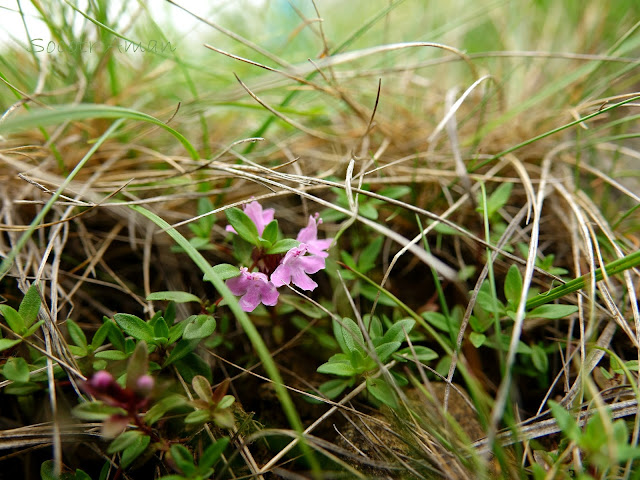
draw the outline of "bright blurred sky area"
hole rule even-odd
[[[0,51],[19,46],[26,50],[30,48],[39,53],[52,53],[61,48],[89,48],[89,44],[81,45],[60,45],[51,35],[40,13],[30,1],[0,0]],[[142,2],[135,2],[123,0],[109,1],[109,18],[117,17],[121,19],[116,30],[122,31],[140,14],[151,18],[160,26],[172,25],[172,35],[178,34],[181,38],[166,38],[174,46],[178,44],[184,47],[186,43],[195,46],[203,35],[211,31],[211,27],[200,21],[181,9],[163,0],[153,0]],[[235,8],[258,8],[266,2],[262,0],[249,0],[242,1],[232,0],[209,2],[190,0],[185,0],[177,3],[197,15],[214,22],[221,12],[226,12]],[[89,21],[76,11],[75,16],[67,19],[67,23],[73,21],[74,30],[80,32]],[[161,47],[162,38],[131,38],[144,46],[157,41],[157,48]],[[57,24],[63,9],[47,13]],[[87,1],[81,0],[73,3],[81,11],[86,11]],[[60,0],[59,4],[64,6],[68,17],[71,9]],[[32,40],[30,45],[25,29],[25,24]]]

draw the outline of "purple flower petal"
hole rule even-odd
[[[261,303],[270,306],[276,305],[278,300],[279,294],[275,286],[270,282],[265,274],[258,272],[249,272],[245,266],[240,269],[240,275],[226,281],[226,285],[234,295],[241,296],[239,303],[240,307],[247,312],[251,312]]]
[[[265,228],[274,218],[275,209],[263,209],[261,205],[256,200],[243,206],[244,212],[253,222],[256,226],[259,235],[262,235]],[[237,233],[235,229],[230,225],[226,225],[225,230],[229,232]]]
[[[274,218],[275,209],[269,209],[263,210],[262,206],[256,201],[254,201],[245,206],[244,211],[251,220],[253,221],[257,228],[258,234],[261,236],[265,228]]]
[[[313,274],[326,267],[324,258],[314,255],[304,255],[310,250],[306,244],[301,244],[300,246],[292,248],[287,253],[279,265],[271,276],[271,281],[276,288],[293,282],[293,284],[304,290],[313,291],[318,285],[306,274]]]
[[[315,216],[310,216],[307,226],[301,229],[297,237],[298,241],[308,246],[308,251],[310,254],[325,258],[329,256],[326,251],[332,243],[332,239],[327,239],[321,240],[317,239],[317,225],[322,224],[322,219],[319,219],[317,212]]]

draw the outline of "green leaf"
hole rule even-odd
[[[357,270],[358,269],[357,264],[352,256],[346,251],[342,250],[341,252],[340,250],[340,256],[343,262],[344,263],[349,267],[355,270]],[[350,273],[349,270],[345,271]]]
[[[114,315],[114,319],[123,331],[132,337],[139,340],[143,340],[148,343],[154,343],[154,333],[152,327],[144,321],[135,315],[118,313]]]
[[[382,343],[400,342],[401,343],[405,341],[405,335],[408,335],[415,325],[415,320],[408,318],[397,321],[397,322],[392,325],[383,337]]]
[[[192,386],[195,392],[200,399],[209,404],[213,403],[213,397],[210,383],[208,381],[204,376],[196,375],[192,381]]]
[[[197,215],[204,215],[214,210],[214,206],[210,198],[206,197],[199,197],[197,204]],[[208,215],[198,220],[198,224],[200,224],[205,230],[209,232],[215,223],[217,218],[213,215]]]
[[[194,302],[199,303],[201,302],[200,298],[191,293],[180,291],[161,291],[152,293],[147,296],[146,300],[151,301],[173,301],[177,303],[181,303]]]
[[[566,410],[557,402],[550,400],[548,402],[552,413],[557,422],[558,426],[568,439],[577,442],[581,436],[581,430],[578,424],[571,414],[571,413]]]
[[[168,412],[188,405],[188,401],[184,396],[177,394],[172,394],[155,403],[144,415],[144,420],[147,425],[152,425],[163,417]]]
[[[398,351],[396,355],[400,355],[404,358],[415,360],[425,363],[437,359],[439,355],[435,351],[430,348],[423,346],[419,345],[415,345],[412,352],[410,347],[407,347]]]
[[[41,304],[41,298],[37,284],[33,283],[29,288],[20,304],[18,311],[24,322],[26,328],[32,325],[37,318]]]
[[[375,398],[382,403],[394,409],[398,408],[397,400],[392,388],[388,385],[384,379],[378,378],[373,379],[369,378],[366,382],[368,392]]]
[[[211,366],[197,354],[193,352],[191,352],[186,355],[175,362],[175,366],[180,374],[187,383],[191,383],[193,379],[196,375],[200,375],[206,378],[210,383],[212,380],[212,373]]]
[[[24,395],[30,395],[42,389],[42,385],[37,383],[31,382],[24,383],[14,383],[5,387],[4,392],[6,394],[19,396]]]
[[[225,395],[220,401],[218,404],[217,409],[220,410],[228,409],[235,401],[235,397],[231,395]]]
[[[505,279],[504,289],[505,297],[514,307],[518,305],[522,291],[523,283],[521,275],[518,268],[514,263],[509,269],[507,275]]]
[[[216,326],[216,322],[214,317],[209,315],[198,315],[190,317],[186,320],[187,324],[182,337],[187,340],[199,339],[206,338],[214,333]]]
[[[176,306],[175,302],[169,302],[166,309],[164,313],[164,318],[167,323],[168,327],[174,325],[176,317]]]
[[[54,460],[45,460],[41,465],[40,470],[41,480],[63,480],[62,475],[59,476],[55,474],[55,464]],[[70,480],[67,478],[63,479],[66,480]]]
[[[93,401],[91,402],[86,402],[75,406],[72,410],[72,414],[79,419],[93,421],[100,421],[108,419],[113,415],[126,415],[127,413],[124,409],[108,405],[100,401]]]
[[[111,327],[109,323],[105,323],[98,328],[98,329],[94,334],[91,343],[91,349],[94,350],[103,345],[104,341],[105,341]]]
[[[11,330],[18,334],[22,335],[27,328],[22,316],[15,309],[10,306],[5,304],[0,304],[0,314],[2,314]]]
[[[383,188],[378,191],[378,194],[387,197],[394,199],[398,199],[402,197],[411,193],[411,188],[405,185],[400,186],[392,186]]]
[[[383,243],[383,237],[378,237],[366,246],[367,247],[362,251],[358,260],[358,266],[357,270],[361,273],[365,274],[375,267],[377,263],[378,259]]]
[[[340,322],[336,318],[332,318],[332,326],[334,337],[338,344],[342,352],[348,353],[349,351],[344,340],[344,330]]]
[[[334,399],[338,397],[346,388],[352,384],[352,379],[332,379],[320,385],[318,389],[323,395],[329,399]]]
[[[347,350],[351,352],[356,350],[364,354],[364,338],[362,333],[358,325],[351,319],[347,317],[343,317],[343,327],[342,332],[344,340]]]
[[[87,348],[87,340],[85,335],[81,328],[71,319],[67,319],[66,324],[70,337],[74,344],[86,350]]]
[[[182,336],[187,324],[185,320],[174,325],[169,329],[168,342],[171,344],[177,341]]]
[[[150,442],[150,436],[144,435],[138,438],[135,443],[126,448],[122,453],[121,458],[120,464],[122,468],[126,468],[138,457],[145,451]]]
[[[28,365],[25,359],[21,357],[12,357],[8,359],[3,367],[3,375],[9,380],[19,383],[25,383],[29,381],[30,373]]]
[[[117,349],[121,351],[126,351],[125,339],[123,333],[113,320],[104,317],[103,321],[109,325],[108,332],[107,336],[112,345]]]
[[[23,333],[23,337],[27,338],[28,337],[32,335],[44,324],[45,320],[40,320],[32,325]]]
[[[106,350],[95,353],[95,358],[100,358],[106,360],[111,360],[116,361],[123,360],[128,358],[130,354],[119,350]]]
[[[537,345],[532,345],[531,359],[534,366],[539,372],[544,373],[548,371],[549,363],[547,354],[541,346]]]
[[[340,362],[332,362],[331,360],[317,367],[317,372],[325,374],[329,374],[348,377],[354,376],[357,372],[350,363]]]
[[[369,202],[364,203],[360,203],[358,209],[358,213],[363,216],[369,219],[373,220],[377,220],[378,216],[378,211],[374,205]]]
[[[497,211],[505,205],[508,200],[510,196],[513,185],[512,183],[503,183],[496,188],[496,190],[487,198],[487,217],[491,218]],[[479,201],[480,206],[475,209],[479,212],[483,214],[484,210],[482,205],[482,201]]]
[[[483,345],[486,340],[486,335],[476,332],[471,332],[469,336],[469,339],[475,348],[479,348]]]
[[[122,433],[112,440],[107,450],[107,454],[113,454],[122,451],[137,442],[139,438],[143,435],[141,431],[137,430],[130,430]]]
[[[193,351],[196,347],[199,342],[198,338],[195,340],[191,340],[181,339],[172,350],[169,356],[165,361],[163,365],[163,368],[169,365],[182,358]]]
[[[277,241],[278,233],[278,220],[273,220],[266,226],[262,234],[262,239],[266,241],[270,244],[269,247]]]
[[[204,475],[205,472],[214,466],[216,462],[220,459],[222,454],[226,448],[229,443],[229,438],[223,437],[218,440],[207,447],[201,456],[199,460],[199,467],[198,469],[200,474]]]
[[[402,342],[396,341],[382,344],[376,347],[375,351],[381,363],[385,363],[391,356],[394,352],[395,353],[399,348]]]
[[[366,354],[358,350],[354,350],[349,352],[348,357],[351,365],[357,374],[363,373],[370,370],[375,369],[377,366],[374,360]]]
[[[260,246],[260,242],[257,228],[253,221],[241,209],[234,207],[225,211],[225,214],[229,223],[235,230],[240,237],[255,246]]]
[[[80,469],[77,469],[75,475],[75,480],[92,480],[90,476],[87,473]]]
[[[19,339],[0,339],[0,352],[11,348],[16,345],[20,343],[22,341]]]
[[[377,316],[371,316],[370,314],[366,314],[363,319],[363,321],[372,340],[375,345],[378,345],[380,340],[382,339],[383,333],[382,324],[380,320]],[[378,340],[378,342],[375,341]]]
[[[368,284],[361,284],[360,289],[361,295],[372,302],[377,300],[378,304],[391,307],[398,307],[395,301],[378,288],[376,286],[366,283]]]
[[[191,476],[196,473],[196,469],[193,458],[191,452],[187,448],[182,445],[178,444],[173,444],[170,448],[171,457],[174,461],[183,474],[187,476]]]
[[[200,424],[205,423],[211,420],[211,416],[209,410],[195,410],[186,416],[183,423],[190,424]]]
[[[526,314],[526,318],[535,318],[554,319],[558,319],[566,317],[573,314],[578,311],[578,307],[571,305],[560,305],[553,304],[549,305],[543,305],[536,308]]]
[[[434,327],[442,331],[449,333],[450,329],[455,326],[452,321],[447,320],[447,317],[441,313],[433,311],[422,312],[421,316]]]
[[[228,264],[219,264],[212,267],[213,272],[219,277],[223,280],[236,277],[239,275],[240,271],[238,267]],[[212,281],[211,275],[209,271],[204,276],[204,281]]]
[[[499,315],[506,310],[504,304],[498,299],[494,297],[487,291],[488,289],[481,288],[477,296],[476,304],[484,310],[485,312],[490,313],[497,311]]]
[[[168,339],[169,335],[169,329],[165,320],[161,316],[156,322],[153,328],[155,338]]]
[[[280,240],[275,243],[269,248],[266,251],[267,254],[280,254],[285,253],[301,244],[297,240],[285,238]]]

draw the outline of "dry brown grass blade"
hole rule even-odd
[[[311,129],[288,117],[267,104],[266,102],[261,99],[254,93],[249,88],[237,75],[235,75],[236,79],[249,95],[257,102],[274,115],[289,124],[301,131],[310,135],[326,141],[337,141],[337,137],[333,135],[329,135],[319,131]]]

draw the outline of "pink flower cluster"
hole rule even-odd
[[[241,296],[239,303],[244,311],[251,312],[261,303],[268,306],[273,306],[277,304],[279,295],[278,288],[292,283],[303,290],[312,291],[319,285],[307,275],[316,273],[325,268],[325,259],[328,255],[327,251],[333,239],[317,239],[317,227],[322,221],[318,214],[310,216],[307,226],[300,230],[296,239],[300,244],[292,248],[283,255],[263,255],[259,252],[254,252],[254,265],[261,271],[253,272],[248,267],[241,267],[239,276],[227,280],[226,284],[234,295]],[[256,200],[245,206],[244,212],[254,223],[260,236],[265,228],[274,219],[274,209],[264,209]],[[229,225],[225,229],[235,233],[233,226]]]

